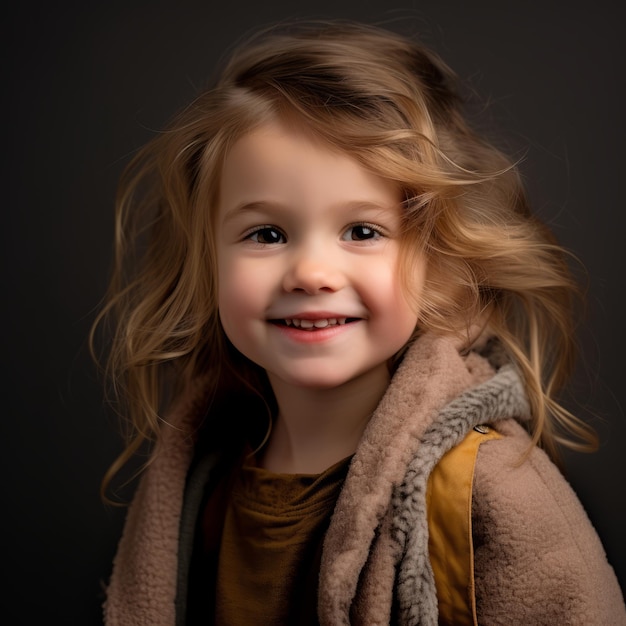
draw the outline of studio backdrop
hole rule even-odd
[[[626,585],[626,421],[625,346],[624,161],[624,8],[607,0],[591,3],[404,0],[322,0],[300,2],[128,1],[12,4],[4,41],[8,81],[4,83],[3,208],[3,411],[1,444],[4,514],[2,621],[8,624],[62,623],[89,626],[101,623],[101,585],[108,575],[125,511],[104,505],[99,496],[99,481],[121,447],[113,412],[104,404],[100,379],[85,347],[88,330],[105,291],[111,259],[115,186],[121,171],[137,149],[162,129],[169,118],[212,78],[217,63],[232,45],[254,28],[287,19],[339,17],[375,23],[421,39],[436,50],[459,75],[469,96],[474,91],[482,104],[474,109],[476,123],[519,162],[535,209],[586,268],[589,309],[580,329],[582,353],[568,407],[595,426],[602,441],[597,454],[567,454],[565,470],[601,537],[621,583]]]

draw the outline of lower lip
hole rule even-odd
[[[293,326],[280,325],[272,323],[272,327],[291,340],[299,343],[308,344],[321,343],[332,340],[334,338],[347,332],[359,322],[355,321],[349,323],[330,326],[314,330],[303,330]]]

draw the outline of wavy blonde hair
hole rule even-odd
[[[249,362],[244,368],[220,328],[217,306],[216,261],[212,223],[222,164],[233,142],[252,129],[277,118],[293,120],[331,145],[358,160],[367,169],[398,184],[405,196],[405,217],[403,271],[407,284],[419,250],[427,254],[429,270],[421,302],[420,331],[464,334],[476,321],[486,325],[490,333],[498,337],[526,381],[531,406],[533,439],[556,458],[559,443],[578,449],[595,446],[595,433],[558,403],[557,393],[571,372],[575,349],[572,307],[578,292],[568,268],[568,257],[545,226],[531,214],[516,165],[471,129],[465,118],[455,75],[433,52],[400,35],[371,26],[336,22],[293,25],[257,34],[233,51],[214,86],[204,91],[132,159],[121,178],[116,207],[114,267],[108,297],[92,328],[91,345],[100,326],[110,327],[109,348],[103,363],[120,413],[127,421],[127,447],[111,468],[104,485],[145,442],[158,439],[163,414],[173,398],[196,377],[203,375],[211,395],[227,384],[245,384],[264,393],[262,378]]]

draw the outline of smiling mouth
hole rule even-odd
[[[293,327],[303,330],[313,331],[327,328],[333,326],[343,325],[358,321],[360,318],[338,317],[339,318],[307,319],[291,318],[271,320],[271,323],[283,326]]]

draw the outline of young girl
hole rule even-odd
[[[134,158],[121,180],[116,227],[116,265],[108,303],[97,322],[115,321],[108,370],[130,426],[127,447],[104,483],[149,442],[150,454],[131,504],[108,586],[104,611],[107,624],[567,624],[626,624],[623,597],[600,542],[579,501],[554,464],[560,443],[576,448],[593,445],[593,433],[559,404],[556,395],[571,369],[575,286],[568,272],[566,254],[529,210],[516,166],[468,127],[452,72],[433,53],[393,33],[354,23],[303,25],[261,34],[236,50],[215,85],[204,92]]]

